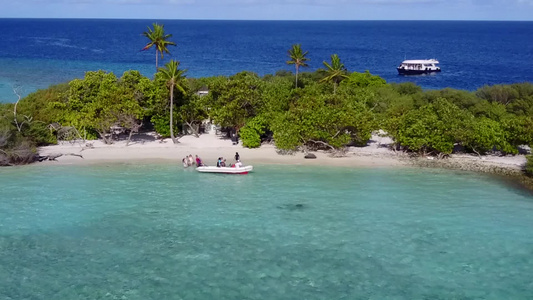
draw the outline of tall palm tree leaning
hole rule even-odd
[[[167,40],[172,37],[172,34],[165,34],[164,25],[160,25],[156,23],[153,23],[153,30],[149,26],[147,31],[142,34],[149,39],[149,42],[141,51],[147,50],[154,46],[156,50],[156,72],[158,69],[158,54],[160,54],[163,60],[164,53],[170,53],[167,47],[173,45],[171,46],[176,46],[176,43]]]
[[[181,80],[184,76],[185,70],[180,70],[179,67],[180,62],[178,61],[172,60],[166,64],[164,68],[159,68],[159,73],[161,73],[163,77],[166,81],[170,91],[170,133],[173,143],[178,143],[178,140],[174,137],[173,126],[173,109],[174,89],[176,88],[185,95],[185,90],[181,84]]]
[[[336,88],[339,82],[348,77],[347,73],[347,69],[345,68],[344,64],[341,63],[340,59],[337,54],[331,55],[331,64],[323,60],[323,64],[326,68],[326,76],[320,81],[325,82],[330,82],[330,81],[334,83],[334,95],[336,92]]]
[[[306,56],[308,53],[308,51],[302,52],[301,45],[299,44],[293,44],[291,49],[289,50],[288,51],[288,55],[291,59],[286,62],[289,66],[290,65],[294,64],[296,70],[295,87],[299,86],[298,85],[298,79],[299,67],[308,67],[307,61],[309,61],[309,60]]]

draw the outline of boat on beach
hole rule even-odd
[[[198,167],[195,169],[199,172],[204,173],[211,173],[232,174],[247,174],[253,170],[253,166],[249,165],[251,166],[233,167],[224,167],[208,166],[204,166]]]
[[[435,59],[429,59],[425,60],[404,60],[397,68],[399,75],[416,75],[432,73],[437,72],[441,72],[441,68],[437,66],[440,62]]]

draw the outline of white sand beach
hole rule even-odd
[[[223,157],[233,164],[235,152],[240,153],[241,161],[245,164],[265,164],[339,166],[354,167],[392,167],[413,165],[411,161],[405,153],[392,151],[387,147],[392,141],[388,138],[375,135],[366,147],[351,147],[344,157],[333,157],[328,153],[322,151],[312,152],[318,158],[314,159],[305,159],[302,152],[283,155],[278,153],[273,144],[265,144],[256,149],[243,148],[241,144],[233,145],[231,141],[213,133],[200,135],[198,138],[190,135],[185,136],[179,139],[179,143],[175,144],[169,139],[157,140],[151,132],[135,136],[128,146],[125,140],[116,141],[110,145],[104,144],[101,140],[81,142],[62,142],[56,145],[39,148],[40,155],[53,155],[64,154],[53,161],[45,161],[46,164],[77,164],[140,163],[173,163],[181,165],[182,158],[190,154],[194,156],[199,155],[206,165],[215,165],[217,157]],[[495,167],[513,170],[520,170],[527,160],[523,155],[501,157],[497,156],[451,155],[447,161],[456,165],[473,165],[475,169],[480,167]],[[68,154],[80,155],[84,158],[77,156]],[[430,156],[427,160],[434,160]]]
[[[167,162],[181,164],[182,158],[190,154],[194,156],[199,155],[206,165],[214,165],[218,157],[223,157],[233,164],[236,151],[240,154],[241,160],[244,164],[287,164],[349,166],[371,167],[376,166],[396,166],[406,164],[397,157],[403,154],[396,154],[384,147],[380,148],[378,142],[373,142],[370,146],[358,148],[354,151],[349,151],[345,157],[333,157],[328,153],[320,151],[314,152],[316,159],[305,159],[302,152],[283,155],[278,153],[273,144],[265,144],[256,149],[244,148],[242,144],[234,145],[230,140],[214,134],[202,134],[198,138],[191,135],[185,136],[179,139],[179,143],[175,144],[169,139],[158,140],[150,133],[137,135],[128,146],[124,140],[117,141],[113,144],[107,145],[100,140],[96,141],[76,142],[62,142],[56,145],[39,148],[40,155],[51,155],[64,154],[53,161],[48,161],[44,163],[55,164],[87,164],[120,162],[118,163],[153,162]],[[82,158],[68,154],[82,155]]]

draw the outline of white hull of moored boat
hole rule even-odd
[[[437,66],[440,62],[435,59],[430,59],[426,60],[404,60],[397,69],[400,75],[414,75],[427,74],[432,73],[441,72],[441,68]]]
[[[246,174],[252,171],[253,170],[253,166],[245,166],[237,168],[235,167],[225,167],[205,166],[201,166],[203,167],[198,167],[195,169],[199,172],[206,173],[212,173],[233,174]]]

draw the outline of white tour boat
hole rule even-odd
[[[435,59],[429,59],[425,60],[404,60],[397,68],[400,75],[417,75],[430,73],[437,72],[441,72],[441,68],[437,66],[440,62]]]
[[[253,166],[249,165],[251,166],[233,167],[224,167],[208,166],[204,166],[198,167],[195,169],[199,172],[206,173],[212,173],[233,174],[247,174],[253,170]]]

